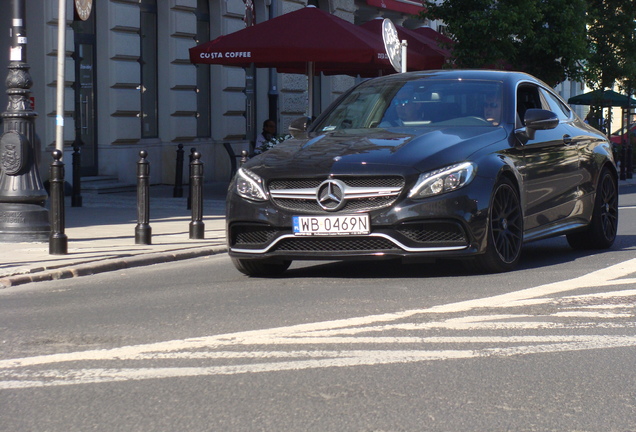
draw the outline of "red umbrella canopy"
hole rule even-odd
[[[395,25],[399,40],[406,40],[409,51],[407,54],[407,63],[411,64],[414,52],[416,57],[414,59],[420,66],[418,70],[437,69],[441,69],[446,59],[450,57],[449,51],[439,46],[436,41],[414,31],[398,25]],[[383,19],[377,18],[360,25],[359,26],[381,36],[382,33],[382,25]],[[426,61],[425,67],[421,67],[419,58],[416,56],[424,57]]]
[[[192,63],[218,64],[247,67],[253,64],[257,67],[268,67],[275,68],[280,72],[307,74],[307,64],[313,62],[314,71],[329,74],[342,74],[368,76],[374,76],[395,72],[389,61],[385,51],[381,32],[373,32],[314,7],[306,7],[217,38],[190,49],[190,59]],[[407,61],[409,70],[422,70],[439,68],[443,62],[443,56],[431,49],[418,52],[409,46]]]
[[[315,71],[334,74],[369,75],[378,75],[378,71],[391,72],[392,68],[385,52],[381,37],[373,34],[349,22],[314,7],[307,7],[282,15],[189,49],[191,63],[219,64],[246,67],[250,66],[278,68],[279,72],[298,73],[307,73],[307,63],[313,62]]]

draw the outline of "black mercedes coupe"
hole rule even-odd
[[[238,271],[251,276],[276,276],[285,271],[293,260],[403,259],[408,260],[461,259],[480,272],[501,272],[513,270],[519,261],[523,243],[566,234],[569,244],[576,249],[603,249],[611,247],[616,237],[618,220],[618,195],[617,172],[608,138],[584,123],[548,85],[525,73],[496,71],[447,70],[406,73],[367,80],[351,88],[310,124],[303,117],[289,126],[294,136],[242,165],[230,185],[227,200],[227,236],[230,255]]]

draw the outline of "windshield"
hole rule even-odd
[[[488,126],[497,125],[501,122],[502,102],[502,83],[493,81],[416,79],[409,81],[399,81],[371,80],[358,86],[335,107],[314,127],[314,131],[323,132],[347,129],[364,129],[398,127],[402,126],[413,127],[458,126]]]

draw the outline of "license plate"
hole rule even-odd
[[[368,213],[359,215],[337,216],[293,216],[293,231],[295,235],[358,235],[369,234],[370,230],[370,221]]]

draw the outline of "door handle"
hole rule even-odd
[[[564,144],[568,145],[572,143],[572,137],[570,135],[566,134],[563,136],[563,140]]]

